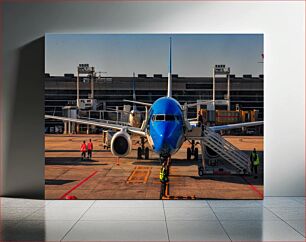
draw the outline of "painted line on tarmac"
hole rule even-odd
[[[247,180],[245,176],[243,176],[243,178],[248,184],[250,188],[258,194],[259,194],[261,199],[265,198],[264,197],[264,194],[253,185]]]
[[[98,171],[94,171],[91,175],[85,178],[80,182],[77,184],[72,188],[60,197],[59,199],[64,199],[66,196],[79,187],[95,175]]]

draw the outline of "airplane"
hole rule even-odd
[[[148,110],[145,118],[140,128],[139,127],[127,126],[116,124],[110,124],[101,122],[46,115],[45,118],[47,118],[96,126],[108,129],[118,130],[111,139],[111,151],[114,156],[121,157],[125,157],[131,152],[132,146],[131,138],[130,134],[139,136],[148,141],[149,145],[154,152],[159,155],[160,162],[163,164],[168,164],[171,162],[171,158],[181,147],[184,142],[188,140],[187,135],[194,127],[187,119],[186,108],[196,105],[197,104],[185,104],[183,107],[177,100],[172,97],[172,41],[170,37],[169,60],[168,82],[167,95],[158,99],[153,104],[132,100],[134,101],[128,101],[137,104],[144,105]],[[222,130],[253,126],[262,125],[264,121],[257,121],[255,122],[251,122],[218,126],[206,127],[216,132]],[[143,152],[147,158],[148,157],[149,149],[147,146]]]
[[[142,112],[140,112],[137,108],[135,103],[133,103],[133,107],[129,114],[129,122],[132,127],[140,127],[142,122]],[[133,73],[133,101],[136,101],[135,81],[135,73]]]

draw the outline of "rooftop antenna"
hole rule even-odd
[[[136,101],[136,97],[135,84],[135,72],[133,72],[133,83],[132,81],[133,87],[133,101]],[[133,110],[136,110],[136,105],[134,102],[133,106]]]
[[[172,97],[172,49],[171,51],[172,45],[172,40],[170,36],[170,41],[169,56],[169,65],[168,80],[168,92],[167,96],[170,97]]]

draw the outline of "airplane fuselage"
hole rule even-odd
[[[178,151],[185,140],[184,133],[183,113],[180,104],[174,99],[170,97],[162,97],[155,101],[151,107],[149,111],[148,117],[149,119],[148,124],[147,137],[150,145],[155,153],[159,154],[163,157],[168,157]]]

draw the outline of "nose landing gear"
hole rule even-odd
[[[141,147],[138,147],[137,150],[137,159],[142,159],[142,157],[143,155],[146,160],[150,159],[149,158],[149,154],[150,152],[148,147],[145,147],[145,140],[142,136],[141,141]]]
[[[191,149],[189,146],[187,149],[187,160],[191,160],[191,156],[193,155],[194,156],[194,160],[198,160],[199,152],[198,148],[195,147],[195,142],[193,139],[191,143]]]

